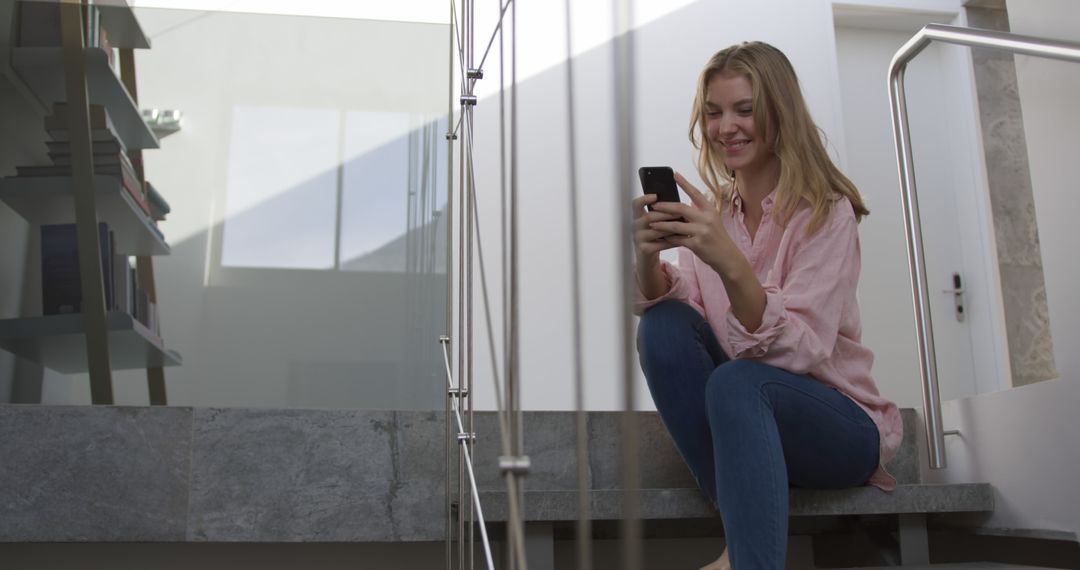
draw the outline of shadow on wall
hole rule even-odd
[[[183,375],[198,382],[217,377],[232,384],[216,388],[204,382],[192,399],[214,404],[381,409],[439,409],[443,407],[443,362],[437,339],[445,328],[445,177],[434,175],[445,168],[445,147],[435,146],[436,134],[445,132],[446,119],[425,123],[395,136],[371,130],[387,120],[372,113],[345,113],[329,138],[314,132],[318,144],[344,142],[329,158],[345,155],[347,160],[315,173],[304,167],[327,159],[289,151],[300,145],[313,146],[312,133],[294,130],[289,122],[274,119],[293,111],[262,108],[255,113],[259,128],[245,132],[236,129],[252,122],[235,115],[223,220],[203,235],[191,236],[176,246],[173,255],[182,265],[209,254],[208,284],[201,296],[201,319],[185,330],[197,332],[199,345],[191,352],[203,362],[186,361]],[[271,183],[299,171],[307,177],[278,192]],[[266,157],[284,151],[293,159],[276,165]],[[384,141],[361,149],[352,139]],[[401,126],[408,117],[391,117]]]
[[[248,191],[246,209],[228,213],[223,221],[173,244],[171,255],[157,262],[156,270],[167,344],[185,356],[184,366],[167,370],[172,404],[385,409],[442,409],[444,402],[444,369],[438,337],[445,328],[446,272],[445,175],[445,147],[431,144],[435,133],[445,133],[445,118],[404,131],[327,170],[315,173],[277,192],[261,187],[270,196],[260,200],[245,166],[257,165],[265,178],[267,158],[258,152],[281,150],[252,145],[231,167],[224,201],[235,200],[234,190]],[[70,385],[77,395],[88,382],[86,375],[63,376],[22,360],[14,373],[14,401],[29,403],[69,398],[49,393],[48,385]],[[141,370],[114,373],[118,403],[145,404],[144,394],[132,394],[131,386],[144,385]],[[255,137],[284,145],[310,143],[283,131],[233,134],[233,140]],[[33,283],[23,310],[40,315],[40,285]],[[30,255],[27,271],[40,276],[40,259]],[[273,112],[264,110],[261,120],[271,125]],[[311,172],[294,163],[281,168]],[[192,268],[207,267],[205,280]],[[331,260],[313,268],[310,259]]]

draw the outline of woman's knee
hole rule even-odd
[[[729,415],[750,409],[754,399],[760,399],[762,385],[768,378],[769,366],[752,360],[737,359],[728,361],[715,369],[708,380],[706,387],[706,396],[710,412],[716,414]]]
[[[639,336],[653,330],[694,323],[703,319],[701,315],[689,305],[683,302],[675,300],[664,300],[645,310],[640,319]]]
[[[683,302],[672,300],[667,300],[659,303],[646,310],[640,319],[637,338],[639,351],[652,346],[661,345],[678,335],[681,330],[692,330],[696,323],[702,320],[701,315],[694,309]]]
[[[638,327],[637,344],[640,362],[648,378],[651,373],[658,373],[673,366],[678,366],[684,357],[684,351],[696,334],[695,329],[704,320],[694,308],[682,302],[669,300],[650,307],[642,316]]]

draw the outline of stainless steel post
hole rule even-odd
[[[892,117],[908,249],[909,266],[911,274],[925,418],[931,469],[941,469],[947,466],[944,448],[944,431],[942,426],[940,394],[935,352],[919,212],[904,86],[904,74],[908,63],[932,42],[937,41],[965,46],[997,49],[1022,54],[1080,63],[1080,43],[1053,40],[1003,32],[934,24],[928,24],[898,50],[890,65],[888,79]]]

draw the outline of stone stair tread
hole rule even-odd
[[[962,563],[951,563],[920,565],[907,565],[888,567],[892,570],[1050,570],[1044,567],[1040,567],[991,562],[966,562]],[[858,568],[849,568],[844,570],[883,570],[883,567],[860,567]]]
[[[823,516],[960,512],[988,512],[994,509],[993,489],[989,484],[961,484],[945,485],[915,484],[900,486],[890,494],[872,487],[837,490],[792,489],[790,502],[792,516]],[[710,518],[718,515],[698,489],[678,488],[674,489],[643,489],[640,493],[640,514],[643,519],[677,519]],[[525,490],[525,521],[568,521],[577,519],[578,490]],[[621,518],[623,491],[618,489],[603,489],[590,491],[591,517],[596,520],[611,520]],[[493,522],[507,520],[506,491],[481,491],[480,497],[485,519]]]

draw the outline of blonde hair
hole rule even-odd
[[[807,233],[813,233],[823,222],[830,206],[830,194],[834,192],[846,197],[853,207],[857,221],[869,213],[855,185],[833,164],[825,150],[821,135],[806,106],[792,64],[780,50],[764,42],[746,42],[726,48],[712,56],[700,74],[689,127],[689,139],[698,151],[698,171],[715,196],[718,209],[735,189],[735,172],[728,169],[719,155],[708,142],[705,105],[708,83],[719,74],[735,74],[747,77],[752,87],[752,112],[759,134],[766,141],[774,141],[771,149],[779,159],[780,171],[774,216],[777,222],[786,225],[803,199],[813,208]]]

